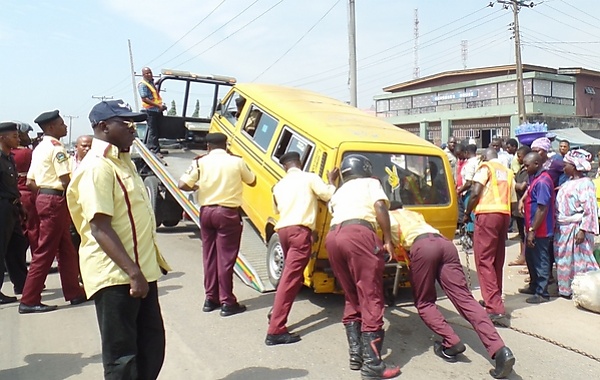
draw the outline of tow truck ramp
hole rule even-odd
[[[266,248],[265,244],[248,220],[244,216],[243,221],[243,230],[240,251],[234,267],[235,274],[247,285],[262,293],[275,290],[268,279],[266,263]],[[199,213],[199,209],[192,201],[189,196],[189,192],[184,192],[177,187],[178,181],[166,168],[166,164],[160,160],[152,153],[148,149],[139,138],[136,138],[133,144],[134,151],[140,156],[153,173],[156,176],[193,222],[200,228]]]

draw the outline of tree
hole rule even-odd
[[[176,104],[174,100],[172,100],[171,105],[171,107],[167,113],[168,116],[175,116],[177,115]]]
[[[200,106],[199,99],[196,100],[195,109],[192,115],[193,118],[199,118],[200,116],[199,117],[200,110]]]

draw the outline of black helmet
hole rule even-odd
[[[355,178],[365,178],[372,177],[372,164],[368,158],[362,155],[356,154],[350,154],[345,157],[342,162],[340,172],[341,172],[342,180],[345,182]]]

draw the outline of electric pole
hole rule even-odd
[[[92,94],[92,98],[95,99],[99,99],[101,101],[109,100],[113,99],[113,96],[93,96]]]
[[[135,110],[138,111],[140,110],[138,96],[136,89],[135,76],[135,72],[133,58],[131,43],[129,39],[128,40],[128,44],[130,61],[131,77],[133,92],[133,97],[135,106]]]
[[[514,21],[513,22],[513,28],[515,44],[516,75],[517,99],[519,123],[523,123],[527,121],[523,84],[523,73],[521,53],[520,33],[519,24],[519,12],[522,7],[527,7],[531,8],[537,4],[531,2],[528,4],[521,0],[496,0],[497,3],[502,4],[505,9],[512,8]],[[493,6],[494,2],[490,2],[489,7]]]
[[[69,119],[68,132],[68,146],[71,147],[72,141],[72,119],[80,118],[78,117],[80,116],[64,115],[63,114],[63,118],[67,118]]]
[[[357,72],[356,49],[356,38],[355,15],[355,0],[349,0],[348,7],[348,24],[349,46],[349,76],[350,98],[350,105],[357,107]]]

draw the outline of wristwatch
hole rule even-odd
[[[534,227],[529,227],[528,232],[534,232],[536,231],[532,228]]]

